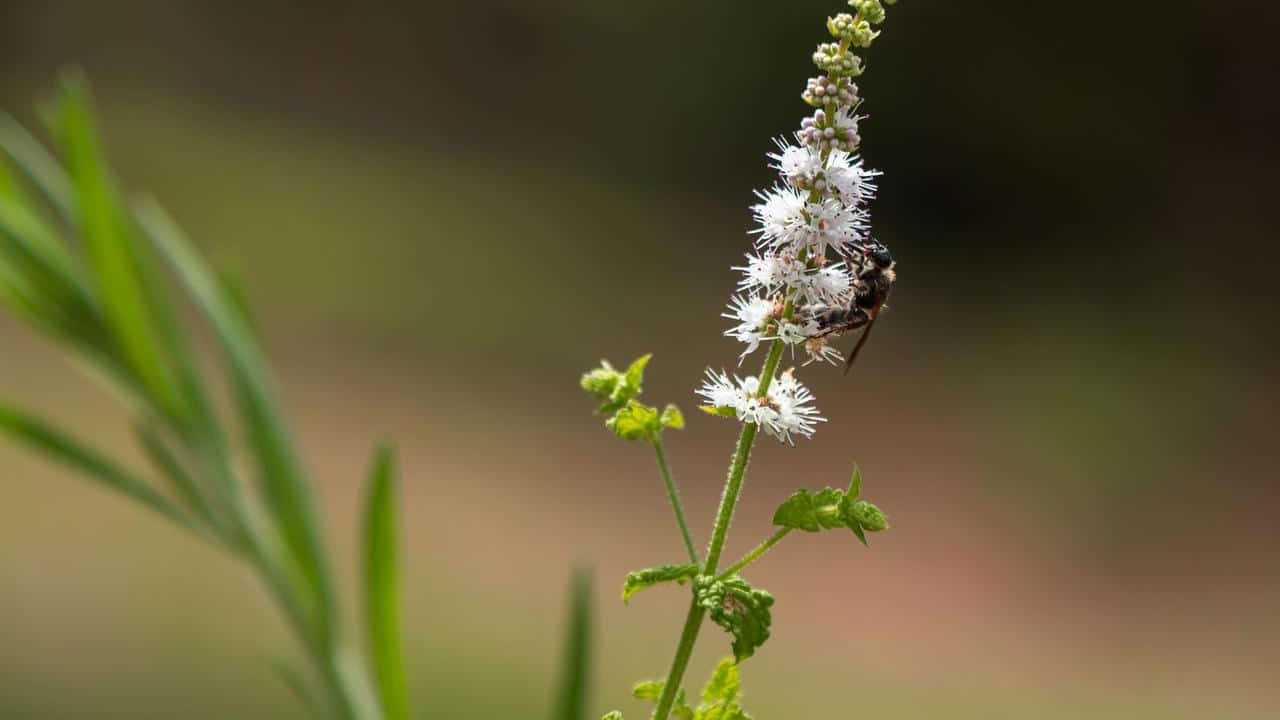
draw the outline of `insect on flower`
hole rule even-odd
[[[848,373],[866,342],[896,282],[895,261],[887,247],[877,242],[871,242],[860,247],[859,270],[854,282],[854,292],[847,305],[833,307],[817,316],[818,331],[811,337],[816,339],[864,328],[862,334],[845,362],[844,373]]]

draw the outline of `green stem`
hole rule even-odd
[[[730,467],[702,574],[715,575],[735,508],[740,497],[746,469],[754,443],[758,435],[759,426],[748,422],[742,428]],[[684,677],[706,611],[698,605],[695,599],[690,606],[674,658],[661,695],[652,720],[667,720]],[[780,363],[784,347],[782,340],[774,340],[760,377],[758,395],[762,397],[766,394]],[[790,315],[792,303],[788,302],[784,314]]]
[[[722,580],[741,571],[764,555],[792,531],[792,528],[781,528],[742,558],[727,568],[716,579]]]
[[[686,519],[683,507],[678,491],[665,455],[665,449],[660,433],[652,441],[658,466],[687,551],[692,564],[698,564],[699,560]]]

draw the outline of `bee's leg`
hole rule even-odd
[[[869,338],[872,329],[878,316],[878,314],[870,316],[866,324],[866,328],[860,337],[845,363],[844,370],[844,374],[847,375],[855,362],[858,355]]]

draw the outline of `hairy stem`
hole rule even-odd
[[[689,557],[692,564],[699,564],[699,560],[686,519],[679,493],[666,458],[664,445],[660,434],[657,434],[652,443],[655,451],[657,463],[679,528]]]
[[[717,580],[722,580],[741,571],[764,555],[792,531],[792,528],[781,528],[738,561],[727,568],[717,576]]]
[[[703,570],[703,575],[715,575],[735,509],[740,496],[751,452],[759,431],[758,425],[748,422],[742,428],[731,463]],[[691,604],[668,676],[652,720],[667,720],[683,680],[705,613],[695,600]],[[784,345],[781,340],[774,340],[760,377],[758,396],[765,396],[781,361]],[[788,316],[792,313],[792,303],[788,302],[784,314]]]

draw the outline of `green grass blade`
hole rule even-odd
[[[312,718],[333,718],[334,714],[324,703],[302,674],[290,664],[283,660],[276,660],[272,662],[272,667],[285,685],[295,697],[306,709]]]
[[[561,653],[561,667],[558,691],[552,720],[587,720],[587,699],[590,681],[591,647],[592,583],[591,571],[579,568],[574,573],[571,584],[570,603],[566,634]]]
[[[157,405],[180,417],[186,414],[164,351],[168,347],[153,314],[160,305],[150,297],[139,250],[105,163],[90,111],[88,93],[81,81],[70,77],[64,80],[55,117],[55,133],[64,152],[76,199],[76,224],[81,234],[100,307],[127,363],[137,374]]]
[[[386,720],[405,720],[409,717],[407,690],[401,642],[399,592],[395,457],[392,449],[383,446],[377,453],[369,478],[364,518],[363,557],[363,573],[365,597],[365,615],[370,653],[377,692]]]
[[[186,515],[144,481],[63,433],[33,417],[8,406],[0,405],[0,433],[8,434],[16,441],[33,449],[96,480],[189,529],[196,529]]]
[[[184,234],[160,207],[151,201],[141,201],[137,209],[138,223],[169,262],[211,324],[228,360],[231,379],[256,462],[263,496],[293,561],[306,580],[314,604],[317,639],[324,647],[332,647],[335,617],[331,577],[321,542],[311,492],[305,481],[288,431],[279,417],[265,364],[241,313],[227,303],[224,289],[201,260]]]
[[[175,493],[192,512],[211,528],[220,529],[220,522],[202,488],[156,430],[148,425],[140,424],[134,429],[140,445],[157,471],[169,481]]]
[[[52,155],[10,115],[0,112],[0,151],[7,155],[13,163],[44,195],[48,201],[69,224],[74,224],[76,213],[72,184],[70,179]]]

